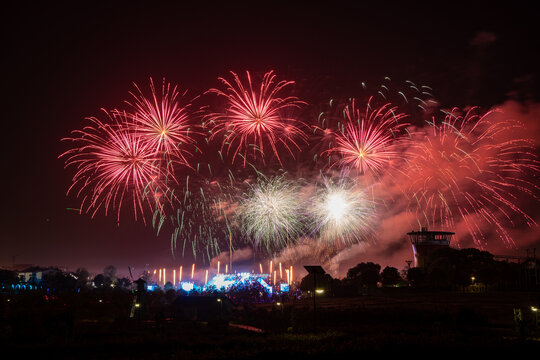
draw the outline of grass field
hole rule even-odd
[[[35,329],[12,329],[11,333],[3,337],[3,349],[16,353],[56,359],[211,359],[261,359],[282,357],[291,358],[326,358],[360,356],[376,353],[413,355],[418,354],[428,355],[433,353],[456,356],[478,352],[486,356],[540,350],[540,334],[527,310],[540,298],[538,293],[513,292],[503,293],[469,294],[450,292],[420,292],[407,289],[383,289],[365,296],[350,298],[317,298],[317,334],[313,335],[313,318],[312,299],[304,299],[279,305],[271,304],[242,307],[236,310],[230,323],[223,321],[183,321],[167,318],[161,324],[152,319],[138,321],[123,317],[79,318],[75,320],[72,329],[61,323],[41,328],[35,323]],[[514,319],[514,309],[521,308],[524,320],[520,331]],[[30,320],[26,326],[33,326]]]

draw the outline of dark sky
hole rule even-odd
[[[164,77],[197,95],[216,85],[218,77],[233,71],[265,72],[272,69],[283,78],[296,81],[310,102],[326,101],[330,96],[354,96],[362,81],[375,82],[386,76],[402,81],[408,79],[431,86],[441,102],[454,106],[478,105],[488,107],[512,98],[529,102],[538,102],[539,26],[537,15],[525,2],[510,2],[503,6],[490,2],[446,2],[447,8],[433,8],[434,1],[418,6],[408,2],[372,4],[359,1],[294,4],[269,2],[236,2],[206,3],[196,6],[187,2],[124,2],[120,1],[71,6],[66,2],[14,2],[2,6],[3,117],[4,131],[2,158],[3,211],[0,244],[0,266],[10,265],[14,255],[16,263],[68,266],[71,270],[81,265],[96,271],[111,263],[123,269],[130,265],[140,268],[146,264],[172,264],[168,236],[156,237],[153,230],[138,223],[117,227],[114,217],[97,216],[93,219],[64,209],[79,206],[77,199],[65,196],[72,173],[63,169],[63,161],[56,158],[66,147],[59,140],[81,126],[85,117],[98,114],[101,107],[120,107],[133,82],[146,83],[149,77]]]

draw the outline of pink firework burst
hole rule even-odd
[[[243,158],[243,162],[245,167],[248,154],[265,159],[265,148],[270,148],[280,164],[282,163],[279,153],[281,147],[294,156],[293,149],[300,150],[297,140],[306,141],[306,135],[301,129],[302,123],[296,119],[287,115],[305,103],[292,96],[286,97],[279,97],[280,93],[295,82],[285,81],[276,82],[276,75],[271,71],[265,74],[259,85],[253,83],[250,73],[246,71],[247,82],[243,83],[237,74],[231,71],[235,82],[230,82],[223,78],[219,78],[225,86],[226,90],[211,89],[207,92],[226,98],[227,104],[224,112],[211,114],[207,117],[213,125],[212,136],[223,135],[222,148],[227,148],[227,153],[232,152],[232,162],[240,154]]]
[[[147,142],[150,149],[153,149],[154,153],[161,156],[167,161],[171,160],[189,166],[187,158],[191,153],[187,147],[197,149],[193,135],[197,134],[197,126],[192,121],[189,111],[191,103],[186,101],[182,106],[180,100],[185,97],[186,92],[180,94],[177,87],[163,81],[160,94],[157,93],[153,80],[150,77],[150,97],[146,96],[136,83],[137,94],[131,92],[134,102],[125,101],[135,110],[128,115],[132,120],[137,132],[141,138]]]
[[[87,118],[92,124],[81,130],[73,131],[74,137],[63,139],[72,141],[77,145],[59,156],[66,158],[65,162],[66,166],[76,166],[76,172],[72,180],[72,184],[68,190],[68,194],[78,186],[77,197],[82,196],[81,212],[92,213],[93,218],[100,208],[104,208],[106,214],[112,210],[117,210],[118,222],[120,218],[120,211],[127,199],[132,203],[135,219],[141,214],[144,222],[144,209],[147,205],[151,209],[160,203],[160,198],[167,190],[161,179],[164,177],[163,169],[158,166],[159,162],[152,143],[146,141],[134,131],[126,115],[117,111],[109,112],[104,110],[108,121],[104,122],[95,117]]]
[[[454,230],[458,224],[469,233],[477,246],[482,247],[488,243],[484,233],[492,231],[509,246],[516,245],[507,230],[507,225],[514,226],[516,222],[524,221],[530,226],[536,224],[518,205],[524,197],[537,200],[538,186],[527,179],[534,174],[538,174],[539,166],[531,141],[516,136],[516,130],[521,129],[521,124],[505,118],[500,111],[492,111],[482,116],[476,115],[475,107],[462,117],[457,108],[447,113],[443,121],[432,120],[423,133],[417,134],[418,138],[410,144],[408,164],[404,170],[408,180],[403,182],[410,202],[410,210],[416,213],[419,224],[423,226],[440,227]]]
[[[335,133],[334,146],[322,153],[336,153],[341,157],[331,165],[350,167],[358,169],[362,175],[367,170],[376,175],[380,174],[387,166],[391,160],[399,156],[397,141],[403,127],[408,125],[400,121],[407,115],[397,112],[397,107],[386,104],[378,108],[371,108],[371,97],[366,106],[365,112],[361,112],[355,105],[355,99],[351,101],[350,106],[344,107],[343,114],[346,122],[341,130]]]

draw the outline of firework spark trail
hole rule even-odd
[[[336,134],[334,147],[324,152],[329,154],[338,153],[341,157],[332,165],[351,167],[359,170],[361,175],[367,170],[377,175],[383,172],[393,158],[400,156],[396,144],[401,131],[407,124],[400,121],[407,116],[402,113],[397,113],[397,107],[393,107],[389,104],[373,109],[371,105],[371,97],[366,106],[365,114],[355,107],[355,99],[351,101],[350,106],[346,106],[343,112],[346,124],[343,129]]]
[[[206,187],[199,187],[199,192],[204,191],[204,195],[200,194],[191,195],[178,210],[176,217],[172,220],[175,227],[171,240],[175,247],[179,238],[183,240],[182,249],[183,256],[187,242],[190,247],[195,258],[201,253],[205,254],[208,260],[221,252],[221,247],[226,239],[232,236],[233,230],[231,226],[228,212],[228,208],[234,200],[227,194],[220,190],[214,190],[210,186]]]
[[[157,232],[171,230],[171,251],[173,255],[178,252],[184,256],[186,250],[191,250],[196,259],[201,253],[203,261],[209,260],[220,253],[223,246],[234,249],[242,237],[236,235],[238,229],[234,222],[234,209],[237,205],[239,195],[246,186],[246,180],[261,174],[252,162],[246,161],[247,167],[235,166],[227,161],[214,144],[204,140],[202,150],[195,159],[194,165],[182,172],[182,176],[178,176],[179,181],[173,184],[178,200],[176,208],[168,213],[158,208],[154,214],[153,225]]]
[[[191,248],[195,259],[199,253],[206,253],[209,259],[220,252],[219,240],[229,236],[223,235],[228,233],[228,219],[224,214],[224,208],[220,204],[226,201],[227,195],[219,186],[212,185],[207,179],[186,176],[182,184],[177,184],[177,192],[182,195],[178,199],[172,212],[167,212],[157,209],[154,214],[153,225],[158,235],[167,225],[171,227],[171,251],[174,257],[180,245],[182,257],[185,255],[186,247]]]
[[[317,123],[312,126],[310,141],[312,143],[311,148],[315,164],[320,157],[320,156],[328,150],[332,149],[334,146],[336,135],[341,127],[339,120],[338,119],[337,124],[334,123],[335,117],[330,114],[334,106],[335,102],[333,99],[327,102],[328,109],[320,111],[317,116]],[[328,162],[327,167],[331,167],[331,157],[328,157]]]
[[[353,182],[348,180],[343,175],[337,182],[323,176],[323,182],[312,198],[308,210],[311,223],[310,228],[318,233],[320,240],[336,248],[342,245],[349,245],[366,239],[371,232],[372,227],[375,215],[375,203],[367,196],[366,192]]]
[[[192,154],[187,146],[199,150],[193,135],[198,134],[197,130],[198,126],[194,124],[189,112],[190,102],[180,106],[180,101],[185,95],[187,91],[182,94],[179,93],[177,86],[172,87],[170,83],[163,81],[160,96],[157,92],[152,77],[150,83],[151,97],[146,97],[138,85],[134,84],[138,93],[129,92],[133,98],[133,102],[125,101],[133,110],[129,115],[132,119],[137,133],[144,139],[149,142],[149,147],[154,149],[155,153],[161,155],[167,163],[172,160],[186,166],[190,166],[187,156]]]
[[[258,89],[252,80],[250,73],[246,70],[247,84],[246,86],[235,72],[231,72],[234,79],[233,84],[224,78],[220,78],[227,90],[211,89],[207,92],[226,98],[227,104],[225,112],[215,113],[208,115],[209,122],[213,124],[212,138],[219,134],[223,135],[222,148],[227,148],[227,153],[232,152],[232,163],[238,154],[243,154],[243,164],[245,168],[248,155],[260,158],[265,162],[266,153],[264,148],[269,146],[280,164],[282,163],[278,148],[283,147],[294,157],[294,148],[299,151],[298,139],[306,142],[306,134],[301,130],[302,123],[296,119],[285,115],[289,111],[300,108],[305,103],[292,96],[283,98],[278,96],[281,92],[294,83],[293,81],[281,81],[276,83],[276,75],[271,71],[265,74]]]
[[[267,179],[263,177],[256,184],[251,186],[248,193],[240,200],[239,209],[237,218],[243,233],[252,240],[256,248],[264,248],[270,253],[283,248],[294,241],[302,234],[304,225],[302,215],[303,211],[302,202],[299,195],[300,187],[297,183],[286,180],[283,176],[272,177]]]
[[[426,129],[415,135],[416,139],[412,142],[406,167],[404,173],[408,179],[405,183],[405,193],[410,200],[409,209],[415,213],[421,226],[438,226],[449,229],[455,229],[457,221],[463,221],[475,244],[481,247],[486,246],[486,238],[482,229],[487,224],[507,246],[516,246],[508,232],[505,225],[515,226],[514,215],[518,216],[516,220],[524,220],[529,227],[535,225],[534,220],[518,206],[518,195],[526,195],[537,200],[538,186],[525,179],[533,173],[538,174],[540,167],[531,142],[526,139],[516,138],[512,131],[521,128],[521,124],[507,119],[501,120],[496,117],[505,115],[493,110],[482,116],[476,115],[477,109],[473,108],[464,115],[460,115],[458,108],[448,112],[442,121],[431,120]]]
[[[167,224],[172,226],[171,237],[171,250],[173,257],[177,249],[177,245],[181,245],[181,252],[184,256],[187,247],[193,251],[194,257],[199,253],[206,253],[209,258],[220,252],[218,239],[223,237],[222,224],[214,220],[222,216],[213,207],[217,197],[223,197],[222,187],[217,194],[208,181],[214,176],[212,169],[214,161],[201,158],[202,152],[197,139],[203,124],[195,124],[196,114],[190,111],[191,103],[185,101],[183,105],[179,105],[186,93],[180,94],[177,87],[163,81],[161,92],[157,91],[152,79],[150,79],[150,96],[146,96],[136,84],[137,93],[131,93],[134,102],[125,101],[133,109],[130,115],[135,125],[135,129],[150,146],[161,160],[160,164],[168,175],[167,184],[175,190],[167,193],[170,207],[166,209],[162,206],[156,207],[152,221],[158,235]],[[186,167],[180,173],[173,163],[179,163]],[[198,154],[197,158],[190,162],[192,151]],[[207,138],[202,144],[208,144]],[[229,227],[225,220],[225,226]],[[181,244],[176,244],[180,240]]]
[[[522,130],[519,123],[494,117],[495,111],[482,116],[475,115],[475,108],[464,116],[454,108],[441,121],[431,117],[437,106],[429,87],[407,82],[408,88],[396,93],[387,80],[367,99],[365,111],[356,108],[357,100],[349,100],[348,105],[332,100],[327,112],[321,112],[310,136],[301,129],[305,124],[292,115],[306,104],[297,98],[283,95],[292,85],[292,81],[277,81],[271,70],[260,81],[253,81],[248,71],[246,82],[233,72],[232,82],[220,77],[224,90],[212,89],[207,92],[226,102],[225,110],[204,116],[207,138],[199,140],[199,124],[193,123],[198,117],[177,87],[164,81],[159,90],[151,78],[149,97],[136,85],[127,111],[105,111],[106,118],[88,118],[92,124],[72,133],[73,147],[62,154],[66,167],[77,168],[68,193],[77,191],[77,197],[82,197],[81,211],[95,216],[101,208],[106,213],[116,211],[119,222],[121,208],[132,207],[135,219],[145,219],[145,211],[155,211],[151,222],[159,234],[165,226],[172,227],[171,246],[173,257],[177,248],[192,250],[195,257],[202,253],[209,259],[220,253],[225,243],[232,249],[242,240],[249,238],[253,246],[274,253],[300,243],[306,234],[323,249],[317,252],[323,254],[367,240],[379,208],[374,201],[396,206],[382,211],[398,211],[407,202],[407,212],[414,213],[420,226],[441,227],[469,234],[477,246],[487,245],[488,231],[494,233],[508,245],[515,245],[507,228],[524,224],[535,226],[533,218],[519,207],[524,197],[538,201],[539,188],[532,179],[540,173],[540,168],[533,142],[515,136],[515,130]],[[285,162],[285,154],[296,159],[297,171],[308,180],[306,184],[272,176],[278,167],[291,171],[292,162]],[[303,142],[311,144],[311,155],[316,152],[314,169],[303,166],[312,161],[298,153]],[[427,126],[414,128],[404,123],[405,113],[410,120],[421,121],[430,116]],[[299,200],[305,189],[319,187],[307,204]],[[338,170],[348,173],[350,181],[342,176],[336,183],[326,177]],[[317,158],[327,154],[328,163],[322,167]],[[322,182],[316,182],[314,173],[324,173]],[[219,144],[211,140],[220,137]]]
[[[108,122],[104,122],[95,117],[87,118],[93,123],[82,130],[73,131],[75,137],[63,139],[73,141],[77,146],[63,153],[59,157],[66,157],[65,163],[66,167],[75,166],[77,170],[72,180],[72,184],[68,190],[68,195],[75,187],[80,187],[77,193],[77,197],[84,193],[80,211],[92,212],[92,218],[103,206],[106,215],[110,209],[117,209],[119,222],[120,212],[126,196],[131,197],[135,219],[137,219],[139,211],[144,222],[145,204],[151,208],[160,204],[160,196],[168,190],[162,181],[164,175],[157,162],[153,149],[136,134],[128,124],[128,119],[126,115],[117,111],[111,112],[104,111],[107,117]]]
[[[217,154],[206,146],[197,158],[197,162],[182,175],[181,180],[174,184],[177,196],[179,200],[173,212],[169,214],[158,209],[154,215],[154,227],[158,233],[164,228],[171,231],[171,251],[173,255],[178,252],[184,256],[186,250],[191,250],[196,259],[201,253],[203,261],[208,260],[220,253],[223,245],[227,239],[227,247],[235,247],[229,244],[235,232],[231,221],[233,217],[231,207],[235,207],[236,201],[235,195],[242,186],[237,181],[236,169],[225,163],[222,157]]]

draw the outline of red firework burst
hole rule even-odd
[[[134,99],[133,103],[126,101],[134,110],[129,116],[133,121],[135,130],[154,152],[168,161],[172,160],[189,166],[187,156],[191,153],[187,146],[196,149],[194,137],[196,126],[192,121],[189,111],[191,103],[187,102],[181,106],[180,101],[187,93],[180,94],[177,87],[163,81],[160,95],[158,95],[152,78],[150,78],[150,87],[151,93],[150,97],[146,97],[139,87],[134,83],[138,93],[130,93]]]
[[[506,229],[508,224],[512,226],[523,219],[530,227],[536,223],[518,206],[520,195],[537,199],[538,187],[527,179],[533,173],[538,173],[539,166],[531,140],[516,138],[514,130],[521,128],[521,124],[507,119],[501,120],[502,113],[493,110],[483,116],[475,115],[476,109],[471,109],[465,116],[459,115],[459,109],[454,109],[438,122],[434,119],[424,133],[415,135],[416,139],[410,145],[408,166],[403,170],[409,180],[403,182],[410,201],[410,209],[415,213],[420,225],[436,226],[453,230],[459,221],[465,227],[477,246],[483,247],[487,241],[484,235],[486,231],[493,231],[508,245],[514,246],[514,242]]]
[[[248,152],[255,157],[265,158],[265,147],[270,147],[273,153],[281,164],[278,148],[283,147],[294,157],[293,148],[300,150],[296,139],[306,141],[306,135],[301,129],[302,123],[286,114],[305,103],[292,96],[282,98],[277,95],[295,82],[285,81],[276,82],[276,75],[271,71],[265,74],[259,85],[253,83],[250,73],[246,70],[247,84],[244,84],[237,74],[231,71],[235,82],[230,82],[223,78],[219,78],[225,86],[226,90],[211,89],[207,92],[216,94],[227,99],[225,112],[209,114],[208,118],[213,125],[212,136],[223,135],[222,146],[227,148],[227,152],[232,152],[232,159],[233,163],[238,154],[242,154],[244,167],[246,163]]]
[[[92,217],[103,207],[106,215],[110,210],[117,210],[119,222],[121,209],[127,197],[132,202],[135,220],[139,214],[144,215],[144,209],[147,204],[151,209],[160,203],[160,197],[166,190],[161,180],[164,176],[163,169],[158,166],[159,162],[151,142],[145,141],[134,130],[126,115],[117,111],[111,112],[104,111],[107,117],[108,122],[104,122],[95,117],[87,118],[92,124],[81,130],[72,131],[75,137],[63,139],[73,141],[77,146],[60,155],[66,158],[65,162],[66,166],[75,166],[77,170],[72,180],[72,184],[68,190],[68,194],[74,189],[78,187],[77,197],[83,195],[81,207],[81,212],[92,212]]]
[[[402,113],[397,113],[397,108],[387,104],[375,109],[371,108],[371,97],[363,113],[355,107],[355,99],[352,100],[350,106],[345,107],[343,113],[346,123],[343,129],[335,133],[334,147],[322,153],[338,153],[341,157],[332,165],[345,166],[359,169],[361,174],[368,170],[375,174],[380,174],[392,159],[400,156],[396,146],[396,140],[405,124],[400,122],[406,115]]]

